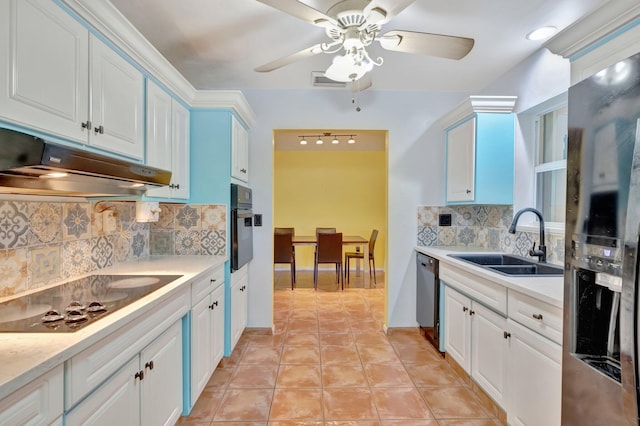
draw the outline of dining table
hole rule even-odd
[[[369,276],[370,270],[370,265],[368,261],[369,257],[369,240],[365,237],[354,235],[343,235],[342,240],[343,246],[348,245],[353,245],[362,247],[363,255],[364,253],[363,264],[364,269],[363,278],[364,288],[370,288],[370,280]],[[294,235],[292,239],[292,244],[302,246],[313,246],[317,245],[317,235]],[[357,270],[357,277],[360,271],[358,266],[356,266]],[[357,261],[355,265],[358,265]]]

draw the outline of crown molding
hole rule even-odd
[[[255,113],[250,106],[243,93],[237,90],[197,90],[194,97],[191,102],[191,108],[214,109],[231,109],[243,120],[249,128],[255,123],[256,117]]]
[[[569,58],[588,48],[605,37],[621,27],[629,23],[640,16],[640,3],[636,0],[611,0],[583,18],[563,30],[544,45],[553,53]]]
[[[438,121],[442,128],[448,128],[475,113],[509,113],[513,112],[517,98],[517,96],[470,96],[465,99],[452,110],[441,118]]]

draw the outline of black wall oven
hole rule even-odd
[[[252,201],[252,189],[236,184],[231,184],[231,272],[239,270],[253,258],[253,224]]]

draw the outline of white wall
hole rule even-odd
[[[386,92],[367,90],[361,94],[361,112],[356,112],[351,102],[351,93],[343,90],[268,91],[264,90],[246,90],[244,94],[256,114],[257,120],[250,133],[251,145],[250,157],[251,185],[254,191],[254,212],[263,214],[263,227],[254,230],[254,258],[250,267],[249,327],[270,327],[272,323],[272,206],[273,148],[272,133],[274,129],[307,128],[389,130],[388,160],[388,265],[386,283],[388,290],[389,317],[387,323],[389,327],[415,327],[415,258],[413,248],[416,244],[417,224],[416,207],[422,205],[441,205],[444,201],[444,133],[436,121],[469,94],[518,95],[516,108],[520,111],[566,90],[569,79],[569,61],[543,50],[529,58],[479,93]],[[526,155],[522,136],[519,131],[516,137],[516,155]]]
[[[444,136],[435,122],[442,114],[457,104],[466,94],[455,93],[385,92],[366,91],[361,94],[361,112],[356,112],[351,102],[351,93],[344,90],[273,91],[249,90],[243,92],[258,117],[250,132],[251,148],[250,154],[251,184],[254,196],[254,212],[263,214],[263,227],[254,229],[254,258],[250,268],[249,327],[270,327],[272,323],[272,193],[273,159],[272,130],[277,129],[301,128],[354,129],[389,130],[388,165],[389,176],[388,189],[388,267],[386,281],[388,289],[389,313],[390,317],[388,325],[394,327],[415,325],[415,264],[413,248],[416,242],[417,225],[416,206],[431,203],[439,203],[443,198],[444,178]]]

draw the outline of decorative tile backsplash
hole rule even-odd
[[[539,243],[538,233],[524,232],[517,231],[515,235],[507,232],[513,218],[513,208],[509,205],[479,205],[477,206],[448,206],[444,207],[430,206],[422,206],[417,209],[418,220],[417,239],[417,244],[427,246],[470,246],[527,256],[534,242]],[[564,236],[546,234],[547,260],[552,263],[562,264],[564,260]],[[439,226],[439,218],[440,214],[451,214],[451,226]]]
[[[226,253],[226,205],[197,205],[161,203],[160,221],[151,224],[135,222],[135,203],[124,201],[28,202],[9,200],[0,200],[0,297],[12,295],[58,281],[71,278],[123,262],[144,258],[150,255],[214,255]],[[111,211],[116,221],[115,231],[104,233],[102,217],[105,211]]]

